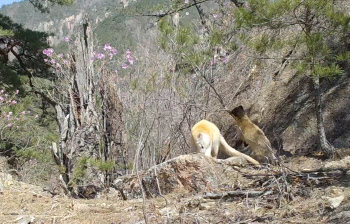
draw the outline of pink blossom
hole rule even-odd
[[[52,57],[52,55],[54,52],[55,51],[51,48],[47,48],[49,49],[44,49],[43,52],[43,54],[47,55],[48,57]]]
[[[118,70],[116,68],[115,72],[118,76]]]
[[[35,119],[38,119],[40,117],[37,115],[35,115]]]
[[[109,59],[111,60],[113,58],[113,54],[111,53],[109,53]]]
[[[122,68],[125,69],[128,67],[126,64],[122,64]]]
[[[55,64],[55,60],[53,59],[52,58],[50,62],[53,64]]]
[[[112,46],[111,48],[110,44],[106,43],[108,44],[105,44],[104,49],[105,51],[109,50],[108,51],[112,50]]]
[[[6,126],[11,127],[14,125],[11,123],[10,123]]]
[[[128,56],[129,54],[130,56],[131,52],[128,48],[127,51],[125,52]]]
[[[118,53],[118,51],[114,48],[112,48],[111,51],[112,54],[114,55]]]
[[[4,93],[4,90],[0,90],[0,93]]]
[[[216,18],[219,16],[217,14],[213,14],[213,17]]]
[[[129,58],[128,59],[128,60],[131,66],[132,64],[133,66],[134,61],[133,63],[133,58],[131,57]]]
[[[48,59],[44,59],[44,62],[48,62]]]
[[[65,37],[64,40],[65,42],[69,42],[69,37]]]
[[[62,58],[63,56],[63,54],[58,54],[57,56],[58,58]]]
[[[228,58],[226,57],[222,59],[223,63],[225,63],[225,65],[228,61]]]
[[[195,72],[193,75],[193,78],[196,78],[197,76],[197,74]]]
[[[105,55],[101,53],[100,53],[96,55],[96,58],[99,59],[104,59],[105,57]]]
[[[15,94],[17,94],[15,95],[19,94],[19,90],[16,90]]]
[[[70,64],[69,63],[69,61],[67,60],[63,60],[63,63],[66,65]]]
[[[14,112],[9,112],[9,116],[11,116],[13,113]]]
[[[185,0],[185,4],[188,4],[189,2],[189,0]]]
[[[24,111],[22,111],[21,114],[23,115],[27,112]]]
[[[4,98],[0,96],[0,101],[4,101]]]
[[[13,104],[17,104],[17,102],[18,101],[14,100],[10,103]]]

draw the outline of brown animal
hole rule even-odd
[[[239,131],[238,141],[236,143],[235,148],[237,148],[240,144],[244,143],[249,146],[252,152],[251,156],[260,162],[267,163],[275,163],[276,160],[275,153],[271,146],[270,142],[260,128],[252,122],[246,114],[242,106],[237,106],[239,107],[234,108],[230,113],[236,120]]]
[[[216,158],[220,149],[226,154],[232,157],[234,156],[243,158],[255,165],[259,165],[259,162],[249,156],[242,153],[229,146],[221,134],[219,130],[215,124],[206,120],[202,120],[195,124],[191,130],[191,145],[192,151],[195,151],[203,153],[207,156]]]

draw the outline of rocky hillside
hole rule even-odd
[[[274,147],[281,151],[287,151],[291,153],[308,153],[317,149],[317,137],[314,92],[310,78],[302,75],[297,75],[294,67],[287,63],[278,60],[273,62],[267,60],[259,64],[252,75],[247,77],[247,75],[238,77],[233,75],[242,70],[246,75],[250,72],[246,67],[253,67],[254,63],[252,59],[245,56],[245,52],[231,60],[232,65],[235,65],[230,72],[231,79],[227,79],[231,89],[226,85],[227,95],[232,94],[232,89],[239,89],[236,98],[232,101],[232,105],[244,105],[249,111],[250,117],[264,130]],[[346,69],[344,75],[334,79],[323,80],[322,87],[325,116],[324,117],[326,133],[329,141],[337,148],[350,148],[350,115],[346,112],[350,105],[349,102],[350,78],[349,69]],[[232,126],[228,129],[226,137],[230,140],[234,139],[235,131],[235,127]],[[230,117],[228,122],[233,122]]]

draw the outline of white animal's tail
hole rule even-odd
[[[233,156],[237,156],[245,159],[251,163],[255,165],[259,165],[259,162],[254,159],[251,157],[238,151],[230,146],[228,144],[225,139],[221,136],[220,141],[220,142],[223,147],[224,151],[227,155],[232,157]]]

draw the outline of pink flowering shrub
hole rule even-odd
[[[17,104],[17,95],[19,94],[19,90],[17,90],[14,94],[10,94],[3,90],[0,90],[0,113],[1,111],[0,118],[1,116],[0,122],[1,140],[5,139],[3,138],[8,138],[10,133],[14,131],[15,131],[24,125],[25,124],[23,123],[29,119],[38,119],[39,117],[38,115],[34,115],[30,112],[32,111],[20,110],[23,109],[18,107]]]
[[[117,67],[115,71],[118,71],[118,67],[125,69],[130,68],[134,63],[135,59],[132,54],[132,53],[128,48],[125,53],[118,58],[116,57],[118,54],[118,50],[114,47],[107,43],[103,47],[97,48],[98,49],[91,54],[90,60],[94,61],[97,64],[102,64],[99,66],[104,68],[107,64],[111,64],[113,67]],[[61,72],[64,66],[70,66],[70,53],[65,56],[62,54],[56,54],[53,48],[43,49],[43,54],[47,56],[44,60],[45,62],[56,70],[56,72]],[[64,40],[66,43],[71,41],[69,37],[65,37]]]

